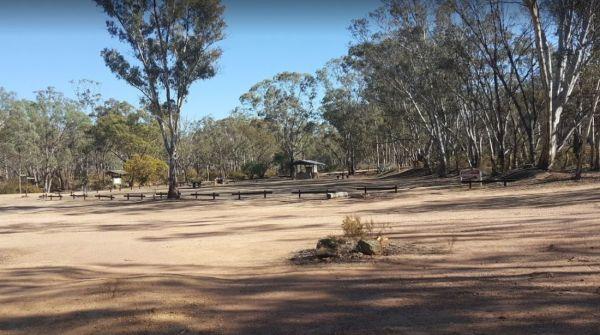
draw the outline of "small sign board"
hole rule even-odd
[[[481,181],[482,179],[482,174],[480,170],[476,169],[472,168],[474,169],[465,169],[460,171],[460,180],[463,181]]]
[[[113,185],[117,186],[122,184],[122,179],[120,178],[113,178]]]

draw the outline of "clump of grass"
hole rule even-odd
[[[344,233],[344,236],[354,238],[360,238],[365,237],[371,234],[373,229],[374,224],[372,220],[368,221],[363,221],[360,216],[354,215],[344,217],[342,224],[342,229]]]

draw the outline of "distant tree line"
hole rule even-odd
[[[141,108],[96,95],[90,82],[80,82],[74,100],[51,88],[37,92],[35,100],[24,100],[0,88],[0,162],[2,184],[6,191],[16,191],[18,177],[43,190],[108,186],[104,171],[124,167],[133,172],[126,181],[133,184],[165,182],[176,192],[176,182],[219,177],[254,178],[291,173],[291,162],[301,158],[323,161],[330,170],[344,169],[352,173],[363,167],[390,169],[402,166],[424,168],[441,177],[467,167],[478,167],[498,175],[515,168],[570,169],[578,179],[584,169],[600,170],[600,122],[598,108],[600,97],[600,1],[560,0],[510,2],[495,0],[434,1],[384,0],[376,11],[353,21],[350,30],[354,38],[346,54],[329,62],[314,74],[283,72],[257,83],[241,96],[239,106],[226,117],[217,121],[209,116],[193,122],[180,120],[180,111],[193,81],[211,78],[221,50],[212,46],[223,37],[222,5],[215,0],[193,2],[133,1],[96,1],[114,21],[108,24],[109,32],[132,47],[138,65],[131,64],[114,49],[101,51],[109,68],[143,94]]]

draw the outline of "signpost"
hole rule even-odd
[[[482,174],[480,170],[478,169],[465,169],[460,171],[460,177],[461,181],[481,181],[482,179]]]
[[[472,186],[472,182],[482,182],[482,174],[480,170],[478,169],[472,168],[470,169],[465,169],[460,171],[460,181],[463,182],[468,182],[469,184],[469,188],[473,187]]]

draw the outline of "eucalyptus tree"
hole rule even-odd
[[[6,128],[6,121],[9,116],[10,110],[15,99],[14,93],[8,92],[2,87],[0,87],[0,131]]]
[[[571,146],[575,157],[575,168],[574,179],[578,180],[581,178],[586,145],[590,143],[590,167],[594,168],[598,154],[597,134],[594,134],[594,120],[599,116],[600,92],[600,59],[595,58],[582,73],[581,78],[573,93],[572,103],[565,109],[566,113],[564,122],[568,129],[569,134],[568,139],[572,133],[572,142]],[[564,148],[559,147],[559,152]],[[568,145],[564,142],[563,146]]]
[[[58,92],[51,87],[37,92],[36,100],[28,106],[28,116],[33,130],[30,135],[36,150],[30,154],[39,160],[35,163],[37,174],[43,182],[44,192],[49,192],[53,185],[53,179],[58,177],[61,187],[67,186],[61,172],[71,174],[69,170],[74,169],[73,158],[78,155],[77,149],[90,120],[80,109],[76,102],[66,98],[62,93]]]
[[[326,164],[326,168],[333,171],[338,169],[347,167],[347,151],[340,144],[344,142],[339,133],[329,122],[323,122],[316,125],[311,136],[308,140],[304,150],[306,156],[318,161]],[[358,161],[358,163],[365,162],[362,160]]]
[[[8,135],[6,131],[6,125],[9,115],[9,110],[13,99],[9,93],[4,90],[4,88],[0,87],[0,143],[4,143]],[[0,147],[0,163],[2,163],[4,167],[4,178],[8,180],[8,159],[6,154],[6,150],[4,145]]]
[[[164,151],[160,142],[161,135],[157,121],[149,114],[144,110],[135,108],[127,102],[110,99],[95,108],[95,123],[89,132],[97,152],[104,156],[109,153],[118,159],[119,163],[123,163],[135,155],[143,156],[147,155],[159,158],[164,157]]]
[[[356,20],[353,29],[358,42],[350,51],[356,65],[360,67],[367,79],[370,99],[380,105],[381,109],[402,119],[407,123],[412,122],[419,126],[412,134],[405,134],[409,140],[416,142],[425,141],[426,155],[440,176],[445,176],[448,170],[451,148],[456,132],[451,127],[455,127],[457,118],[456,97],[449,92],[450,83],[456,76],[453,72],[454,67],[452,55],[446,52],[446,48],[440,41],[452,34],[447,30],[450,12],[446,6],[436,6],[433,2],[400,0],[385,1],[383,6],[372,14],[372,20]],[[379,25],[373,29],[369,29],[369,25]],[[421,134],[425,134],[426,138],[422,138]]]
[[[258,176],[262,177],[267,168],[271,165],[277,147],[274,136],[268,125],[263,120],[234,112],[222,120],[215,120],[211,118],[204,118],[192,126],[188,133],[186,140],[190,145],[186,150],[187,155],[188,167],[195,165],[197,175],[201,174],[201,165],[208,169],[216,170],[216,173],[223,177],[227,177],[234,172],[240,172],[249,166],[260,167]]]
[[[0,130],[0,150],[5,160],[5,177],[16,176],[19,180],[19,187],[25,176],[35,176],[36,149],[34,145],[33,129],[33,125],[28,114],[31,103],[23,100],[15,100],[11,106],[6,121],[4,130]]]
[[[350,174],[354,174],[358,162],[373,148],[378,145],[376,136],[378,123],[377,110],[363,98],[364,82],[364,77],[344,59],[334,59],[326,64],[318,73],[318,78],[324,89],[324,94],[321,104],[322,117],[337,130],[338,134],[337,138],[344,151],[345,164]]]
[[[17,101],[14,93],[6,91],[4,88],[0,87],[0,163],[3,169],[3,174],[4,179],[9,180],[11,173],[13,160],[12,158],[14,151],[14,141],[17,131],[23,128],[15,128],[17,125],[12,122],[18,115],[19,111],[16,107]]]
[[[222,51],[214,45],[224,37],[223,32],[225,25],[222,17],[224,9],[219,0],[94,0],[111,19],[107,21],[108,32],[130,46],[134,59],[129,60],[116,49],[103,49],[102,54],[106,64],[116,75],[141,92],[143,103],[158,121],[168,159],[169,171],[168,176],[169,184],[168,199],[178,198],[176,175],[180,114],[189,92],[190,86],[196,81],[211,78],[216,74],[215,63]]]
[[[254,113],[268,122],[280,146],[288,161],[290,171],[293,175],[292,163],[302,152],[308,138],[314,129],[316,113],[315,102],[317,94],[317,82],[313,75],[290,72],[284,72],[276,75],[271,79],[264,80],[256,84],[246,93],[240,97],[243,109]]]
[[[470,63],[473,70],[471,77],[476,83],[477,90],[469,91],[480,94],[473,96],[474,102],[479,102],[479,107],[483,114],[486,127],[492,138],[490,149],[497,159],[502,170],[505,168],[506,140],[509,121],[517,119],[526,136],[529,164],[534,164],[536,156],[536,130],[538,114],[535,96],[530,84],[536,79],[534,76],[533,43],[530,37],[531,31],[528,25],[518,24],[522,17],[519,12],[520,7],[497,0],[467,0],[463,1],[455,1],[455,9],[460,18],[461,30],[465,41],[473,47],[470,53],[464,53],[464,58]],[[518,148],[513,145],[514,157]]]
[[[561,143],[565,138],[559,138],[562,127],[561,117],[585,67],[592,58],[592,50],[600,36],[599,28],[600,20],[600,1],[594,0],[552,0],[545,2],[543,8],[537,0],[524,0],[523,3],[528,10],[530,18],[534,31],[536,54],[538,59],[544,103],[541,123],[541,150],[537,166],[545,169],[553,167]],[[555,36],[551,36],[553,31]]]

